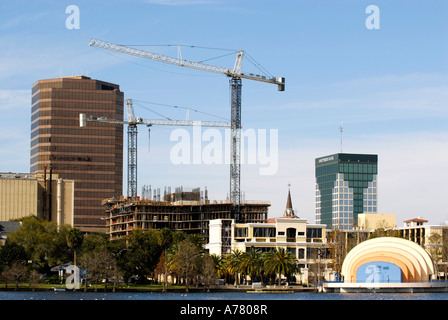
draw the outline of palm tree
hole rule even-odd
[[[167,286],[168,269],[167,262],[167,251],[168,247],[170,247],[173,241],[173,235],[171,230],[167,228],[163,228],[161,231],[159,239],[159,244],[162,248],[164,257],[163,256],[164,268],[164,275],[163,292],[166,292]]]
[[[245,274],[250,276],[251,280],[252,282],[254,278],[254,277],[261,274],[263,270],[263,265],[262,254],[260,250],[258,249],[253,249],[253,248],[243,253],[241,261],[241,271]]]
[[[80,230],[80,229],[75,228],[71,228],[68,232],[67,234],[67,238],[66,239],[68,247],[74,250],[74,264],[76,267],[76,249],[80,247],[82,244],[84,238],[83,234]]]
[[[241,267],[242,263],[243,252],[239,250],[233,250],[232,252],[225,257],[226,262],[229,273],[233,273],[235,278],[235,284],[238,285],[239,283],[239,279],[238,275],[243,272]]]
[[[76,249],[80,247],[82,247],[81,246],[83,242],[84,236],[80,229],[75,228],[71,228],[68,232],[66,237],[67,245],[70,248],[74,250],[74,264],[76,267]],[[72,290],[76,291],[76,284]]]
[[[295,257],[289,252],[283,248],[279,248],[270,251],[265,254],[264,267],[267,273],[271,273],[278,274],[279,282],[279,286],[281,282],[281,276],[282,274],[286,276],[291,275],[298,271],[297,262]]]

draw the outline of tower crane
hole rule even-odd
[[[154,119],[144,119],[140,117],[135,117],[132,99],[126,99],[127,121],[110,120],[104,117],[99,117],[91,116],[87,118],[85,113],[80,114],[80,127],[86,127],[86,122],[89,121],[117,124],[128,124],[128,129],[127,133],[128,137],[128,166],[127,170],[128,174],[127,189],[127,197],[135,200],[137,193],[137,125],[145,125],[149,127],[154,125],[167,126],[191,126],[214,127],[229,127],[231,126],[229,122],[219,121],[204,121],[182,120]]]
[[[181,57],[175,58],[164,55],[130,47],[96,39],[91,39],[89,45],[143,58],[165,63],[177,66],[221,74],[230,78],[229,82],[231,93],[231,150],[230,173],[230,200],[233,202],[232,215],[238,223],[240,216],[240,206],[241,202],[240,185],[240,179],[241,127],[241,97],[242,79],[245,79],[274,84],[278,85],[278,91],[285,91],[285,77],[268,77],[251,73],[247,74],[242,72],[242,66],[244,54],[244,50],[237,50],[235,62],[233,69],[186,60]]]

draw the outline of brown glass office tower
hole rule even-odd
[[[88,78],[84,76],[75,76],[37,81],[32,88],[31,133],[30,172],[51,174],[56,173],[63,179],[71,179],[75,181],[74,197],[75,201],[74,218],[74,225],[85,232],[105,231],[105,212],[101,204],[102,199],[122,196],[123,159],[123,125],[88,121],[87,127],[81,128],[79,124],[79,113],[85,113],[87,117],[92,116],[123,121],[123,103],[124,95],[118,85]]]

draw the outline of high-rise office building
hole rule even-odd
[[[378,198],[377,191],[378,155],[354,154],[339,153],[315,159],[315,175],[316,179],[315,198],[315,218],[317,224],[326,224],[328,228],[347,230],[351,229],[357,225],[358,214],[363,213],[377,213]]]
[[[123,159],[123,125],[97,122],[89,122],[86,128],[79,128],[79,113],[85,113],[87,117],[92,116],[122,121],[124,96],[118,85],[93,79],[83,76],[75,76],[37,81],[32,87],[31,132],[30,173],[54,173],[64,179],[70,179],[75,181],[74,196],[74,226],[84,231],[105,231],[105,213],[100,201],[104,199],[122,195]]]

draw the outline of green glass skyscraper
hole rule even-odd
[[[358,214],[363,213],[377,213],[378,198],[377,191],[378,156],[365,154],[353,154],[340,153],[315,159],[315,175],[316,179],[315,202],[315,219],[317,224],[326,224],[328,228],[344,230],[349,230],[356,226],[358,222]]]

